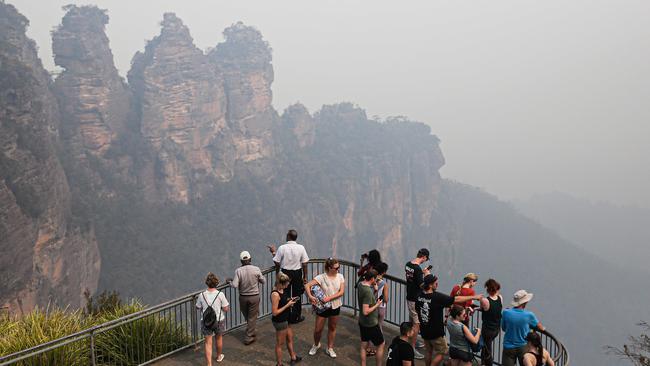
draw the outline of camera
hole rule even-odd
[[[367,259],[368,257],[368,253],[363,253],[362,255],[361,253],[361,258],[363,259]]]

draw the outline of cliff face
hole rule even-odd
[[[93,7],[65,6],[67,11],[60,26],[53,32],[53,49],[56,64],[65,70],[56,78],[55,87],[56,94],[59,99],[62,113],[62,136],[67,149],[74,151],[77,158],[84,159],[86,154],[98,157],[104,157],[114,144],[119,135],[126,133],[128,115],[130,108],[130,94],[126,85],[118,74],[104,29],[108,21],[108,17],[103,10]]]
[[[50,89],[50,80],[37,57],[35,44],[24,35],[28,21],[10,5],[0,3],[0,116],[0,248],[2,252],[0,270],[0,302],[9,306],[12,311],[18,312],[30,309],[36,305],[46,305],[51,301],[78,306],[81,302],[83,289],[87,288],[93,291],[97,286],[99,266],[97,243],[90,229],[83,230],[72,222],[70,212],[71,198],[66,176],[56,154],[58,141],[59,113],[56,100]]]
[[[15,247],[11,270],[2,272],[16,293],[30,289],[47,289],[64,301],[76,304],[78,294],[86,287],[92,290],[99,274],[96,246],[101,250],[102,268],[99,286],[153,302],[188,291],[208,269],[224,273],[234,269],[238,252],[247,249],[258,259],[268,255],[263,245],[280,237],[290,227],[295,227],[312,255],[356,258],[361,252],[377,247],[395,263],[404,261],[422,246],[452,247],[444,225],[436,203],[441,185],[438,170],[444,163],[436,138],[425,125],[398,119],[380,122],[369,120],[363,110],[348,103],[326,106],[312,115],[299,103],[288,108],[280,117],[271,105],[273,75],[271,49],[258,30],[238,22],[224,31],[225,40],[206,55],[194,45],[189,29],[173,13],[164,14],[160,33],[134,56],[127,86],[116,71],[104,28],[108,21],[107,13],[94,7],[69,6],[60,26],[52,33],[56,64],[64,68],[52,87],[20,25],[2,37],[22,45],[11,66],[1,64],[15,75],[25,65],[25,72],[16,78],[26,82],[23,92],[32,94],[19,98],[4,91],[2,112],[11,117],[3,118],[3,183],[0,187],[4,247]],[[39,209],[35,215],[21,203],[21,197],[29,197]],[[69,268],[81,268],[77,277],[58,280]],[[438,260],[453,263],[453,255],[443,254]],[[10,129],[7,121],[26,119]],[[39,142],[22,148],[19,141]],[[158,286],[151,288],[151,277],[155,275]],[[45,285],[44,275],[57,280]],[[30,108],[40,102],[45,109]]]

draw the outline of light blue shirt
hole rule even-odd
[[[513,349],[522,347],[527,344],[526,338],[531,329],[537,327],[539,322],[535,315],[532,312],[522,309],[513,308],[504,310],[501,323],[502,329],[505,333],[503,343],[503,349]]]

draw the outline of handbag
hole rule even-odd
[[[313,285],[311,288],[312,295],[318,300],[316,304],[312,304],[314,310],[318,315],[330,309],[332,305],[331,302],[324,302],[323,300],[326,296],[321,286],[317,285]]]
[[[472,350],[472,352],[476,353],[480,352],[484,345],[484,342],[482,334],[479,338],[479,342],[475,344],[466,339],[470,349]],[[475,334],[476,336],[477,330],[470,330],[474,336]]]

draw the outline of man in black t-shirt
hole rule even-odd
[[[405,264],[405,274],[407,286],[407,306],[409,313],[409,320],[413,323],[414,329],[414,334],[410,340],[411,345],[415,348],[416,341],[420,326],[419,321],[415,307],[415,302],[419,293],[421,290],[421,285],[423,280],[423,276],[429,274],[429,268],[423,270],[420,266],[425,262],[429,260],[429,252],[427,248],[423,248],[418,251],[416,258],[410,261]],[[415,356],[418,360],[424,358],[424,356],[415,350]]]
[[[409,322],[403,322],[400,326],[400,336],[394,338],[389,348],[388,349],[386,366],[414,366],[414,350],[409,341],[409,337],[413,336],[414,332],[413,323]]]
[[[447,353],[448,349],[447,343],[445,339],[444,308],[449,307],[455,303],[459,304],[471,300],[480,300],[484,295],[466,296],[456,296],[452,297],[436,291],[438,284],[438,278],[433,275],[426,275],[423,280],[423,290],[417,297],[415,306],[420,322],[420,333],[424,341],[426,349],[425,356],[425,365],[437,366],[443,361],[443,356]]]

